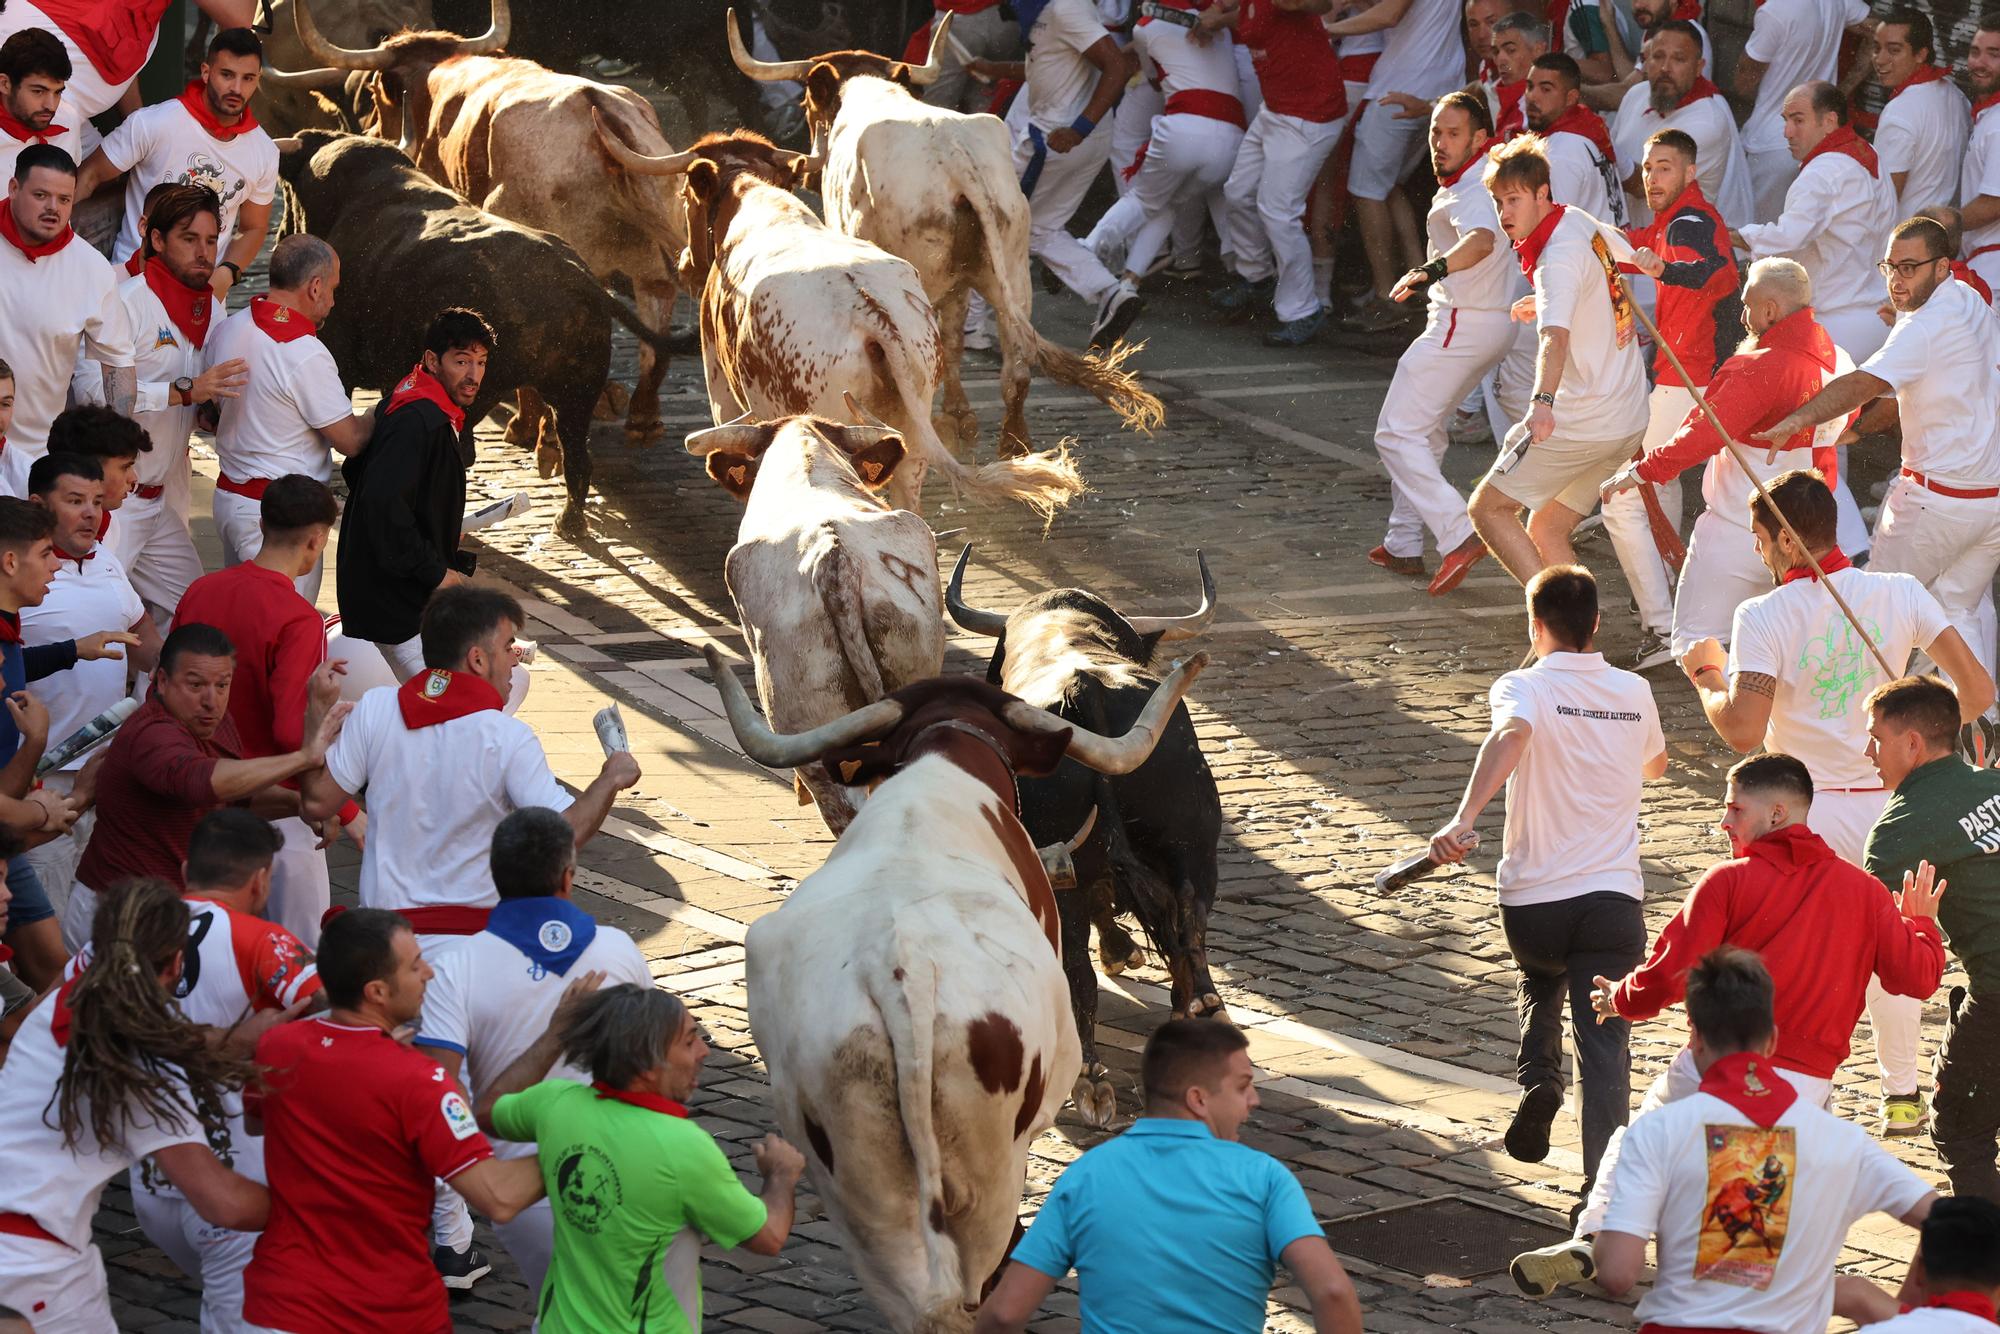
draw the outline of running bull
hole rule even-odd
[[[1063,959],[1085,1066],[1073,1098],[1087,1121],[1105,1127],[1114,1113],[1113,1090],[1093,1044],[1099,994],[1089,955],[1091,925],[1097,924],[1105,970],[1117,973],[1139,956],[1114,915],[1125,910],[1135,914],[1170,975],[1173,1015],[1225,1017],[1207,966],[1205,932],[1218,887],[1217,850],[1222,818],[1218,791],[1185,706],[1175,708],[1154,753],[1135,771],[1114,777],[1066,762],[1050,775],[1021,782],[1022,819],[1038,845],[1075,832],[1095,812],[1097,825],[1075,854],[1078,892],[1061,896]],[[952,619],[965,630],[996,637],[987,680],[1014,695],[1093,731],[1116,730],[1141,714],[1158,688],[1149,666],[1160,644],[1198,636],[1213,616],[1215,589],[1204,556],[1196,553],[1203,589],[1201,607],[1185,617],[1126,617],[1098,596],[1074,587],[1045,592],[1027,600],[1010,615],[971,606],[963,600],[963,578],[973,550],[967,546],[953,571],[945,601]]]
[[[708,654],[732,729],[748,755],[775,768],[822,762],[876,788],[823,866],[797,885],[780,909],[752,924],[746,939],[746,984],[752,1033],[769,1070],[779,1127],[807,1150],[807,1173],[838,1229],[865,1290],[893,1331],[961,1331],[1014,1236],[1030,1143],[1055,1117],[1081,1058],[1073,1020],[1066,1010],[1054,894],[1016,810],[1016,775],[1047,775],[1066,755],[1090,769],[1119,774],[1140,766],[1205,660],[1199,654],[1166,676],[1132,727],[1115,738],[1101,736],[967,676],[922,681],[804,734],[782,736],[761,723],[732,673],[712,648]]]
[[[926,65],[912,65],[865,51],[841,51],[783,63],[758,61],[744,47],[733,10],[729,22],[730,49],[738,67],[755,80],[804,82],[806,117],[814,142],[825,146],[821,188],[828,226],[881,247],[914,265],[936,312],[942,345],[943,404],[940,431],[961,451],[972,450],[979,425],[961,383],[963,332],[969,300],[976,291],[995,312],[1000,337],[1004,415],[997,449],[1002,458],[1032,451],[1025,411],[1031,367],[1062,383],[1082,388],[1113,409],[1128,427],[1149,431],[1164,419],[1163,405],[1119,365],[1138,348],[1123,343],[1105,359],[1070,352],[1041,337],[1032,326],[1028,203],[1016,179],[1009,134],[1000,119],[929,106],[911,92],[937,79],[952,15],[940,14]]]
[[[890,482],[892,503],[918,513],[926,469],[936,467],[958,488],[981,498],[1011,498],[1050,515],[1084,488],[1066,450],[1028,454],[975,468],[962,463],[949,450],[930,421],[940,356],[938,322],[916,269],[878,247],[828,228],[792,191],[819,168],[818,158],[778,149],[760,135],[708,135],[686,152],[654,159],[613,146],[612,154],[631,170],[681,177],[689,247],[681,263],[682,284],[699,293],[704,368],[713,417],[719,425],[749,413],[760,420],[808,413],[838,419],[851,397],[868,417],[894,427],[912,449]]]
[[[368,138],[308,130],[282,143],[280,171],[287,195],[286,228],[309,232],[332,245],[343,261],[338,308],[320,332],[348,384],[387,392],[406,374],[414,353],[409,331],[421,328],[439,308],[463,305],[479,310],[499,335],[480,394],[468,411],[460,448],[471,459],[473,430],[506,394],[530,388],[553,409],[555,432],[545,431],[538,449],[554,450],[557,435],[569,499],[557,528],[568,535],[581,532],[590,479],[589,436],[591,413],[609,373],[613,319],[644,337],[657,337],[628,305],[604,290],[574,251],[558,237],[526,228],[477,208],[418,170],[395,146]]]

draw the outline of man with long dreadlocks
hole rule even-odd
[[[0,1303],[23,1312],[39,1334],[116,1334],[101,1255],[92,1238],[91,1221],[108,1180],[149,1155],[201,1216],[219,1227],[255,1231],[266,1222],[270,1201],[265,1187],[225,1166],[211,1147],[227,1134],[226,1092],[245,1084],[256,1068],[240,1054],[268,1020],[249,1022],[227,1042],[212,1044],[210,1031],[185,1018],[173,998],[188,934],[189,908],[173,887],[155,878],[120,884],[101,897],[93,924],[95,959],[33,1010],[14,1041],[0,1086]]]

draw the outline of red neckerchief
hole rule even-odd
[[[1819,560],[1819,566],[1827,575],[1852,566],[1852,562],[1837,545]],[[1812,579],[1817,583],[1818,575],[1810,565],[1801,565],[1788,570],[1781,579],[1781,585],[1788,584],[1801,579]]]
[[[1705,98],[1713,96],[1721,96],[1720,91],[1714,83],[1705,76],[1700,76],[1696,81],[1688,93],[1676,103],[1675,110],[1683,109]]]
[[[1669,225],[1683,208],[1694,208],[1705,214],[1713,213],[1713,209],[1701,191],[1698,181],[1691,178],[1688,185],[1667,207],[1656,212],[1652,223],[1643,228],[1630,228],[1625,231],[1632,244],[1660,251],[1665,250],[1665,238]]]
[[[1523,273],[1532,281],[1534,269],[1544,248],[1566,211],[1566,205],[1557,204],[1526,238],[1514,243]]]
[[[1973,103],[1971,114],[1975,122],[1980,114],[1996,105],[2000,105],[2000,89],[1980,99]]]
[[[1899,1305],[1899,1314],[1905,1314],[1918,1309],[1946,1309],[1959,1311],[1993,1323],[2000,1324],[2000,1314],[1992,1301],[1980,1294],[1971,1292],[1953,1292],[1933,1296],[1922,1304],[1922,1308],[1912,1304]]]
[[[687,1108],[680,1103],[653,1094],[627,1091],[614,1088],[601,1081],[594,1081],[591,1085],[600,1100],[612,1100],[660,1113],[685,1119],[688,1115]]]
[[[1490,149],[1482,148],[1471,156],[1460,168],[1438,182],[1441,188],[1449,188],[1453,186],[1477,165],[1485,160]]]
[[[80,973],[63,983],[51,1000],[52,1007],[51,1032],[58,1048],[66,1047],[71,1035],[73,1020],[71,1002],[74,992],[82,977]]]
[[[143,247],[136,251],[124,262],[124,270],[130,276],[138,276],[143,270],[145,263]]]
[[[1990,307],[1993,303],[1993,294],[1990,286],[1968,263],[1954,259],[1951,263],[1951,274],[1960,281],[1973,288]]]
[[[266,297],[257,297],[252,300],[249,307],[252,317],[258,328],[275,341],[283,343],[316,334],[316,324],[297,310],[273,301]]]
[[[205,285],[198,290],[191,289],[171,274],[160,257],[156,256],[144,264],[143,269],[147,286],[159,300],[172,324],[198,349],[202,348],[211,320],[211,289]]]
[[[21,143],[45,144],[60,136],[69,133],[68,129],[52,122],[45,130],[37,130],[16,118],[0,105],[0,130]]]
[[[431,402],[444,413],[455,432],[463,431],[465,411],[451,399],[439,380],[419,364],[402,380],[396,385],[382,413],[386,417],[409,403],[421,400]]]
[[[1863,166],[1872,177],[1879,178],[1879,160],[1873,147],[1861,139],[1852,126],[1840,126],[1830,133],[1801,162],[1801,169],[1822,155],[1839,154],[1848,156]]]
[[[112,520],[111,511],[106,510],[101,516],[96,538],[97,542],[101,543],[108,531]],[[89,556],[82,559],[89,559]]]
[[[0,207],[0,236],[17,249],[32,263],[40,258],[55,254],[67,246],[74,235],[73,229],[66,226],[54,240],[39,244],[30,244],[21,234],[13,216],[11,206]]]
[[[0,644],[22,644],[19,613],[0,611]]]
[[[190,81],[177,100],[204,131],[217,140],[227,142],[259,127],[247,103],[238,120],[232,124],[226,124],[217,119],[207,100],[205,84],[198,78]]]
[[[1757,346],[1761,349],[1783,349],[1811,357],[1827,372],[1834,371],[1837,361],[1835,345],[1829,333],[1817,321],[1812,307],[1808,306],[1778,320],[1757,337]]]
[[[487,710],[501,710],[505,701],[495,688],[481,678],[466,673],[437,669],[429,669],[405,681],[397,690],[398,705],[407,728],[413,730]]]
[[[73,41],[109,85],[119,88],[133,80],[145,62],[170,0],[53,0],[39,0],[38,9]]]
[[[1765,1057],[1754,1053],[1740,1052],[1720,1058],[1711,1065],[1701,1081],[1699,1091],[1717,1097],[1742,1113],[1760,1128],[1771,1128],[1797,1098],[1797,1091]]]
[[[81,576],[86,562],[93,560],[97,552],[97,547],[93,545],[92,550],[81,556],[74,556],[58,548],[58,556],[61,561],[75,563]],[[103,516],[100,524],[99,535],[99,541],[101,541],[103,533],[108,527],[109,513]]]
[[[1495,141],[1505,141],[1525,128],[1524,95],[1528,80],[1524,79],[1514,83],[1499,83],[1494,85],[1495,93],[1501,110],[1495,125]]]
[[[1701,19],[1701,0],[1679,0],[1672,16],[1675,20],[1698,23]]]
[[[1892,101],[1906,91],[1914,87],[1948,78],[1950,74],[1949,69],[1936,65],[1921,66],[1889,95],[1888,101]]]
[[[1566,132],[1578,135],[1590,141],[1607,160],[1615,160],[1616,154],[1605,123],[1598,114],[1579,101],[1568,109],[1544,130],[1538,132],[1545,141],[1556,133]]]

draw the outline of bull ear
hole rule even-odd
[[[849,458],[864,484],[872,490],[880,490],[888,484],[893,473],[905,456],[905,446],[899,437],[890,434],[858,449],[849,451]]]
[[[805,79],[806,105],[814,123],[828,123],[839,108],[841,79],[837,68],[824,60],[813,65]]]
[[[718,194],[720,186],[720,173],[716,164],[705,158],[696,160],[685,175],[685,189],[705,209],[711,204]]]
[[[728,450],[717,450],[706,455],[706,468],[709,475],[739,500],[747,500],[755,480],[759,464],[758,457],[750,453]]]

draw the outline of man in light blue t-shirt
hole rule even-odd
[[[1089,1151],[1062,1174],[979,1314],[974,1334],[1013,1334],[1024,1329],[1058,1280],[1074,1268],[1080,1281],[1082,1334],[1256,1334],[1264,1328],[1266,1300],[1280,1262],[1310,1297],[1316,1328],[1324,1334],[1361,1334],[1360,1303],[1294,1176],[1271,1156],[1234,1142],[1239,1128],[1259,1104],[1246,1040],[1238,1028],[1208,1020],[1170,1020],[1154,1032],[1144,1051],[1141,1075],[1147,1111],[1127,1132]]]

